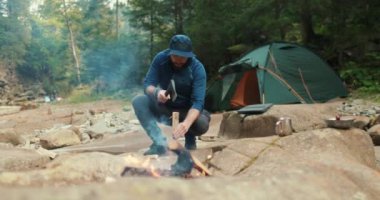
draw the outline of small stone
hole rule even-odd
[[[30,138],[30,143],[34,144],[39,143],[40,143],[40,138],[36,137],[35,137],[31,139]]]
[[[88,130],[85,132],[89,135],[91,139],[102,139],[104,136],[104,134],[95,132]]]
[[[136,125],[139,125],[141,123],[136,119],[132,119],[134,120],[130,120],[129,123]]]
[[[89,134],[83,132],[82,134],[81,132],[80,139],[82,143],[86,143],[90,142],[91,138],[90,138]]]
[[[36,151],[41,155],[51,157],[49,158],[53,159],[57,157],[57,153],[56,153],[52,151],[50,151],[41,147],[39,147]]]
[[[79,115],[83,115],[84,113],[84,111],[78,110],[73,112],[75,113],[73,114]]]
[[[116,179],[113,177],[107,176],[105,179],[105,183],[112,183],[116,182]]]
[[[91,115],[95,115],[95,111],[91,109],[90,108],[89,112]]]
[[[371,109],[367,111],[367,114],[370,115],[375,115],[376,114],[376,110]]]
[[[125,106],[123,109],[123,111],[127,112],[131,111],[131,107],[129,106]]]
[[[353,101],[352,104],[359,105],[363,105],[364,103],[364,101],[360,99],[357,99]]]

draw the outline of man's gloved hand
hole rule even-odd
[[[158,90],[157,92],[157,96],[156,94],[158,102],[163,103],[164,103],[170,99],[171,98],[170,95],[165,96],[166,90]]]

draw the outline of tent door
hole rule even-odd
[[[239,82],[237,86],[234,94],[230,102],[231,107],[235,109],[254,104],[259,104],[261,103],[260,98],[260,94],[258,85],[258,81],[256,73],[256,69],[251,69],[253,70],[246,71]]]

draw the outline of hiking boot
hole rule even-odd
[[[196,143],[196,137],[194,135],[186,134],[185,137],[185,148],[189,150],[195,150],[197,148]]]
[[[152,144],[149,149],[145,152],[144,153],[143,155],[160,155],[158,156],[166,154],[167,150],[167,148],[166,147],[162,145],[158,145]]]

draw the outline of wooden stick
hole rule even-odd
[[[194,156],[191,154],[190,154],[194,163],[194,168],[198,170],[199,172],[203,173],[207,176],[212,176],[212,174],[204,164],[203,166],[203,163]]]
[[[203,173],[207,176],[212,176],[212,174],[204,164],[198,159],[193,155],[192,155],[190,151],[190,155],[192,160],[194,164],[194,168],[201,173]],[[184,146],[182,146],[179,142],[175,140],[172,140],[168,142],[168,148],[173,151],[174,150],[189,151],[187,150],[186,150]]]

